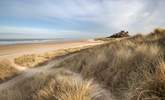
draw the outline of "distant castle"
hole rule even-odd
[[[129,37],[129,35],[128,31],[122,31],[124,30],[121,31],[110,36],[107,38],[118,38],[125,37]]]

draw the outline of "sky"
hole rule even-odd
[[[155,28],[161,27],[164,28],[165,26],[165,0],[0,0],[0,39],[11,38],[92,38],[99,37],[108,36],[119,31],[124,30],[129,31],[131,35],[141,32],[146,33],[151,31]]]

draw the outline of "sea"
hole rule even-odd
[[[66,41],[69,39],[0,39],[0,45],[6,45],[19,44],[24,44],[37,43],[41,43],[52,42],[50,41],[54,42],[57,42]]]

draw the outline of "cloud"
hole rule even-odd
[[[37,19],[44,20],[52,22],[58,20],[63,20],[69,22],[73,29],[72,31],[77,31],[77,29],[74,30],[75,26],[77,28],[78,24],[72,24],[73,22],[77,22],[89,23],[89,27],[90,31],[96,32],[95,30],[99,30],[98,32],[114,32],[122,30],[120,29],[128,30],[132,32],[140,32],[152,30],[151,28],[160,27],[165,27],[165,23],[164,19],[165,15],[163,10],[165,9],[164,5],[165,1],[163,0],[157,0],[153,1],[149,0],[20,0],[2,0],[4,1],[0,1],[0,16],[15,17],[19,18],[32,19]],[[83,28],[86,32],[87,31],[89,30],[85,30],[83,24],[80,23],[79,27],[80,27],[78,31],[82,31],[83,34]],[[47,30],[43,30],[41,29],[39,30],[33,30],[33,32],[37,32],[41,31],[46,33],[51,32]],[[25,29],[27,33],[29,29]],[[95,25],[94,28],[91,26]]]
[[[25,33],[37,34],[45,34],[49,33],[50,34],[54,32],[52,30],[44,29],[35,28],[25,27],[15,27],[5,26],[1,26],[0,29],[0,33],[20,33],[18,34],[23,33],[27,34]]]
[[[41,28],[26,27],[22,27],[8,26],[0,26],[0,39],[11,38],[81,38],[79,37],[84,38],[93,38],[94,36],[96,37],[99,35],[96,33],[84,33],[84,32],[82,33],[81,31],[67,30],[60,30]],[[86,35],[86,34],[92,34],[87,36]]]

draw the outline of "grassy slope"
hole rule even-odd
[[[17,75],[18,73],[18,71],[12,66],[11,65],[9,61],[7,60],[1,60],[0,63],[0,83],[1,83]]]
[[[122,40],[118,42],[115,42],[99,46],[96,47],[85,51],[83,51],[76,56],[63,62],[59,67],[63,67],[71,70],[78,73],[81,73],[82,76],[86,78],[93,78],[93,77],[100,83],[104,85],[108,88],[115,97],[120,100],[122,98],[126,100],[133,99],[131,100],[136,100],[140,98],[161,98],[165,99],[165,78],[163,73],[165,72],[165,63],[164,65],[165,57],[165,31],[161,30],[155,30],[153,33],[147,36],[140,36],[138,35],[134,37],[127,39]],[[141,93],[143,96],[138,97]],[[160,75],[158,75],[158,72],[161,72]],[[147,90],[148,92],[142,93]],[[163,77],[160,80],[159,77]],[[161,71],[159,70],[162,69]],[[145,85],[147,86],[142,86]]]
[[[147,100],[165,100],[165,39],[165,30],[156,29],[151,35],[145,36],[138,35],[131,38],[123,39],[119,41],[115,41],[91,48],[79,52],[74,56],[66,60],[59,65],[54,67],[51,71],[46,71],[35,76],[24,80],[21,82],[16,84],[12,87],[3,91],[0,91],[0,99],[5,100],[59,100],[112,100]],[[79,92],[82,92],[82,88],[86,83],[87,79],[93,79],[96,83],[93,85],[88,85],[89,89],[90,88],[96,85],[95,84],[99,83],[97,88],[91,88],[95,90],[90,90],[86,89],[85,94],[80,95],[83,98],[76,99],[74,98],[76,94],[74,89],[78,89]],[[103,92],[98,93],[96,92],[99,87],[101,91],[104,87],[108,92],[105,93]],[[92,95],[96,96],[100,95],[108,98],[97,98],[91,99]],[[76,83],[82,87],[78,88],[78,87],[74,88]],[[68,90],[72,90],[73,88],[73,92],[65,92]],[[74,73],[77,73],[76,76],[80,76],[79,78],[75,77]],[[66,85],[65,82],[71,83],[71,85]],[[70,70],[69,74],[66,70]],[[63,70],[59,71],[62,67]],[[71,76],[71,79],[67,79]],[[81,83],[77,83],[78,80]],[[62,98],[68,98],[66,99],[60,99]],[[110,96],[106,94],[111,94]],[[74,96],[70,96],[74,94]]]

